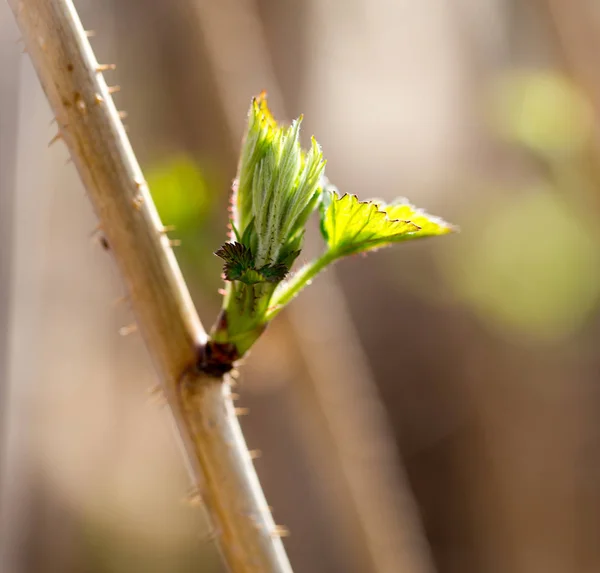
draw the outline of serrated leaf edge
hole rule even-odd
[[[237,241],[224,243],[214,254],[218,257],[225,261],[223,269],[224,279],[231,282],[237,280],[246,284],[255,284],[261,282],[266,282],[279,283],[287,276],[289,269],[285,264],[281,263],[270,265],[264,265],[259,268],[255,266],[253,254],[250,248]],[[242,278],[248,273],[250,277],[258,274],[261,280],[251,280]],[[240,266],[239,275],[232,276],[231,272],[235,266]]]
[[[403,233],[398,233],[397,236],[410,235],[419,231],[422,228],[410,220],[398,219],[391,219],[386,211],[382,210],[380,203],[370,200],[360,200],[356,194],[348,193],[347,192],[341,195],[335,190],[331,190],[330,194],[334,196],[331,202],[324,206],[323,220],[327,210],[335,201],[340,202],[346,197],[355,198],[358,205],[375,206],[375,212],[384,215],[385,219],[388,223],[401,223],[412,224],[415,228],[411,231],[407,231]],[[363,245],[376,244],[381,241],[381,247],[387,246],[386,243],[391,245],[394,241],[389,239],[393,237],[387,237],[381,240],[375,239],[367,240],[362,242]],[[323,224],[321,224],[321,232],[329,245],[329,236],[327,235]],[[361,249],[356,252],[378,249],[373,247],[370,249]],[[343,256],[347,253],[342,253],[343,249],[340,249],[340,256]],[[333,250],[339,249],[339,247],[333,247]]]

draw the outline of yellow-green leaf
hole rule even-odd
[[[390,219],[409,220],[420,228],[417,232],[411,233],[399,240],[406,240],[447,234],[457,230],[457,228],[438,217],[430,215],[421,209],[419,209],[409,203],[404,199],[398,199],[389,205],[379,205],[379,209],[385,212]]]
[[[337,257],[372,250],[405,240],[448,233],[453,228],[441,220],[430,216],[407,203],[402,202],[386,205],[373,201],[360,202],[355,195],[346,194],[340,197],[335,191],[329,191],[324,198],[322,212],[321,229],[329,247],[329,251]]]

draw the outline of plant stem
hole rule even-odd
[[[192,379],[190,384],[182,384],[182,400],[186,417],[197,449],[196,455],[202,466],[205,488],[209,491],[218,491],[219,496],[203,496],[206,506],[213,519],[224,556],[232,572],[273,573],[292,573],[289,563],[257,476],[232,404],[229,384],[222,384],[217,378],[200,385]]]
[[[23,39],[55,116],[60,135],[66,144],[100,221],[100,228],[115,259],[140,330],[157,370],[182,443],[194,485],[200,491],[216,530],[215,534],[231,573],[291,573],[291,568],[261,490],[231,401],[228,379],[212,378],[196,372],[184,375],[197,360],[198,351],[206,342],[206,334],[199,320],[167,237],[101,72],[107,69],[99,66],[71,0],[7,0],[17,20]]]
[[[305,287],[309,285],[314,277],[326,267],[338,258],[334,252],[327,250],[324,254],[305,265],[277,290],[276,290],[272,299],[272,309],[268,312],[267,317],[268,321],[272,320],[283,308],[290,301]]]

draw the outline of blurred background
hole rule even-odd
[[[329,178],[344,192],[390,200],[400,195],[462,227],[459,235],[411,243],[342,262],[322,276],[269,328],[241,369],[238,405],[251,408],[242,422],[248,445],[263,452],[255,464],[276,520],[292,532],[284,541],[296,573],[592,573],[600,570],[600,317],[600,67],[600,10],[592,0],[420,0],[219,0],[76,0],[99,61],[118,64],[106,81],[123,89],[114,95],[165,224],[176,225],[177,255],[206,327],[219,310],[220,261],[211,254],[225,241],[227,203],[250,98],[266,88],[275,117],[288,121],[304,112],[304,142],[313,134],[324,148]],[[147,392],[157,381],[139,335],[120,336],[132,319],[111,257],[99,245],[94,214],[63,143],[47,146],[57,129],[6,3],[0,3],[0,572],[5,573],[224,572],[203,511],[185,502],[189,484],[165,408]],[[318,251],[321,242],[315,223],[303,257]]]

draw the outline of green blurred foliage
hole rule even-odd
[[[562,75],[548,71],[513,71],[501,75],[492,85],[490,104],[492,124],[498,134],[511,141],[521,144],[547,158],[555,158],[580,152],[591,136],[593,125],[593,112],[589,103],[576,85]]]
[[[215,210],[220,201],[216,190],[221,188],[218,176],[212,177],[199,167],[196,161],[184,154],[177,154],[167,158],[161,162],[147,167],[144,172],[151,193],[164,226],[174,226],[174,230],[168,233],[170,237],[180,240],[181,244],[175,249],[175,253],[193,293],[215,293],[221,284],[221,265],[213,253],[222,242],[226,234],[226,216],[221,219],[215,215]]]
[[[178,231],[186,231],[197,228],[206,216],[210,206],[210,199],[206,181],[202,173],[194,161],[185,155],[176,155],[161,163],[149,168],[145,171],[146,179],[163,224],[168,225],[174,225]]]
[[[506,197],[487,213],[478,213],[463,225],[469,232],[454,243],[452,252],[443,261],[448,280],[462,299],[473,307],[484,321],[509,336],[520,334],[535,340],[550,341],[561,339],[575,332],[583,323],[597,303],[600,293],[600,253],[595,229],[575,207],[550,189],[541,188],[517,197]]]
[[[596,308],[600,297],[600,236],[592,207],[597,189],[594,173],[588,169],[593,117],[589,102],[570,81],[559,74],[545,71],[504,73],[493,85],[491,101],[492,127],[500,138],[519,147],[541,162],[545,169],[530,174],[536,180],[514,189],[493,189],[484,184],[486,197],[472,206],[470,218],[461,222],[465,231],[451,247],[451,253],[441,260],[448,281],[460,298],[474,309],[482,320],[508,337],[522,336],[537,341],[556,341],[574,334]]]

